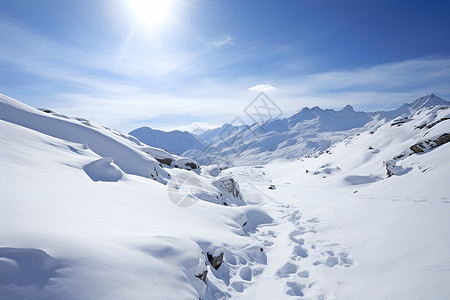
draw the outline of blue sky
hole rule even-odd
[[[432,92],[450,100],[450,1],[371,1],[349,0],[245,1],[167,0],[16,0],[0,2],[0,92],[36,107],[45,107],[78,116],[125,131],[144,125],[162,129],[189,129],[214,127],[244,116],[243,109],[264,89],[287,116],[304,107],[317,105],[326,108],[341,108],[350,103],[358,110],[390,109]]]

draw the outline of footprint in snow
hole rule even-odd
[[[289,235],[290,239],[295,242],[295,240],[301,240],[297,237],[303,235],[310,232],[312,233],[316,233],[318,232],[314,229],[310,229],[308,230],[304,227],[298,227],[298,228],[292,231]]]
[[[303,271],[299,271],[301,272],[297,273],[297,276],[301,278],[309,278],[309,271],[305,270]]]
[[[300,219],[301,219],[302,215],[303,214],[299,211],[297,210],[295,211],[291,214],[289,215],[288,219],[289,221],[297,224]]]
[[[292,263],[288,262],[286,264],[277,271],[277,276],[281,278],[287,278],[292,274],[296,273],[298,268],[298,266]]]
[[[304,296],[303,289],[306,288],[302,285],[296,282],[292,282],[294,281],[290,282],[287,282],[286,285],[288,288],[286,292],[287,295],[294,296],[300,296],[300,297]]]
[[[306,221],[309,223],[319,223],[320,221],[318,218],[314,217],[315,218],[311,218]]]
[[[345,252],[341,252],[337,255],[335,255],[334,251],[327,251],[323,253],[327,256],[327,257],[321,260],[316,261],[312,264],[316,266],[322,264],[329,267],[334,267],[338,265],[340,266],[349,267],[354,264],[353,263],[353,259],[349,257],[349,254]]]
[[[240,276],[243,280],[247,281],[251,281],[252,279],[252,269],[250,267],[244,266],[246,267],[242,267],[239,273]]]
[[[303,245],[305,242],[305,240],[304,239],[299,237],[299,236],[304,234],[304,232],[300,230],[293,230],[289,235],[290,240],[295,243],[299,245]]]
[[[293,258],[295,259],[299,257],[304,258],[308,257],[308,253],[307,250],[300,245],[296,245],[293,250]]]
[[[265,247],[269,247],[273,245],[274,243],[273,242],[268,240],[264,240],[263,243],[263,244]]]
[[[242,293],[244,289],[244,286],[242,282],[236,281],[238,282],[233,282],[231,285],[231,287],[237,291],[237,292]]]

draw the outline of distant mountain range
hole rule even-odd
[[[450,102],[439,97],[434,94],[430,94],[417,99],[411,103],[403,105],[395,110],[371,112],[356,111],[349,105],[338,111],[331,109],[323,109],[317,106],[310,108],[305,107],[290,117],[272,119],[250,125],[235,126],[227,124],[217,128],[208,130],[199,135],[195,136],[188,132],[175,131],[166,132],[145,127],[133,130],[130,134],[146,144],[152,146],[162,148],[170,152],[182,155],[196,160],[203,164],[219,163],[234,164],[255,164],[266,163],[278,158],[292,158],[304,156],[318,150],[324,150],[332,144],[350,136],[371,128],[377,128],[384,122],[389,121],[405,114],[409,115],[413,114],[421,108],[439,105],[450,105]]]
[[[189,132],[185,131],[181,131],[177,130],[168,132],[159,130],[153,129],[149,127],[141,127],[130,132],[129,134],[135,137],[144,143],[150,146],[161,148],[172,153],[181,155],[183,153],[189,150],[194,150],[192,149],[201,150],[206,146],[202,142]]]

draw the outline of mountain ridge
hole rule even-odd
[[[248,125],[235,126],[227,122],[220,127],[207,130],[201,134],[195,135],[186,131],[173,131],[169,132],[143,127],[134,130],[129,133],[146,144],[155,147],[193,159],[197,159],[204,164],[218,163],[216,161],[234,161],[238,163],[252,161],[256,163],[266,163],[273,159],[280,158],[292,158],[306,155],[317,150],[324,150],[334,143],[350,135],[363,131],[368,127],[376,127],[379,121],[387,122],[405,114],[410,115],[424,107],[439,105],[450,105],[449,101],[442,99],[433,93],[421,97],[392,110],[371,112],[357,111],[349,104],[338,110],[327,108],[323,109],[318,106],[302,108],[292,115],[285,118],[276,118]]]
[[[218,130],[226,125],[212,130],[209,132],[218,132],[216,138],[211,140],[211,144],[207,150],[215,155],[208,154],[205,158],[197,158],[203,154],[198,151],[188,151],[182,154],[188,157],[199,159],[203,163],[214,163],[217,157],[220,161],[232,161],[239,163],[252,161],[256,164],[265,163],[277,158],[291,158],[300,157],[318,150],[324,150],[335,142],[372,127],[380,126],[379,122],[387,122],[405,114],[410,115],[422,108],[437,105],[450,105],[450,102],[439,97],[434,94],[430,94],[405,104],[394,110],[373,112],[355,111],[351,105],[347,105],[340,110],[328,109],[323,109],[317,106],[311,108],[305,107],[289,117],[271,119],[244,127],[228,127],[227,130],[232,133],[224,135]]]
[[[182,131],[176,130],[168,132],[163,131],[144,126],[131,131],[128,134],[135,137],[147,145],[163,149],[172,153],[180,155],[188,150],[197,149],[199,150],[204,148],[204,144],[199,140],[192,134],[186,131]]]

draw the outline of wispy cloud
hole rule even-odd
[[[301,106],[312,106],[317,105],[336,108],[349,104],[355,105],[361,109],[376,109],[391,108],[395,106],[433,92],[444,97],[450,96],[450,88],[448,84],[450,80],[450,58],[425,58],[378,65],[367,68],[341,71],[326,72],[301,76],[291,80],[277,83],[279,90],[276,97],[291,99],[285,102],[289,107],[286,111],[296,110]]]
[[[222,76],[221,70],[231,62],[238,63],[252,56],[252,52],[246,48],[225,59],[220,54],[221,50],[207,45],[196,52],[166,53],[153,52],[149,54],[144,51],[122,53],[121,49],[99,52],[65,46],[41,36],[19,24],[0,18],[0,64],[21,72],[22,76],[32,75],[46,82],[45,98],[50,99],[47,105],[64,113],[85,117],[99,123],[127,131],[137,124],[166,129],[183,128],[195,131],[194,121],[201,128],[232,121],[236,117],[244,115],[242,111],[253,99],[255,91],[276,91],[271,97],[287,115],[305,106],[316,106],[339,108],[351,103],[357,109],[381,109],[395,106],[433,92],[445,98],[450,96],[450,58],[426,58],[396,62],[363,68],[298,75],[294,77],[282,77],[270,72],[253,72],[253,77],[240,74],[236,76]],[[39,82],[34,89],[32,82],[28,81],[19,90],[29,91],[30,98],[43,98],[34,95],[36,89],[42,89]],[[233,43],[232,37],[227,35],[216,41],[218,46]],[[45,104],[31,102],[27,99],[17,99],[38,107]],[[9,87],[2,81],[0,87],[3,91]],[[276,64],[271,66],[276,71]]]
[[[231,35],[228,34],[224,36],[217,40],[212,43],[214,47],[220,47],[226,45],[232,45],[233,43],[233,37],[232,39]]]

